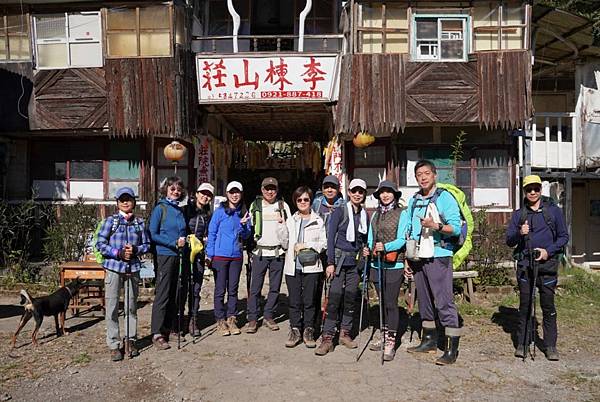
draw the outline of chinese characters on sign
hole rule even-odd
[[[197,146],[197,183],[211,182],[211,175],[212,171],[210,149],[209,139],[208,136],[201,136],[199,142]]]
[[[200,54],[197,58],[197,65],[199,89],[199,98],[201,103],[248,101],[288,101],[299,100],[322,101],[333,101],[337,96],[336,90],[338,75],[338,57],[334,55],[307,56],[289,55],[284,55],[276,57],[261,57],[250,55],[242,57],[204,57]]]

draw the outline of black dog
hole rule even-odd
[[[69,283],[64,287],[62,287],[50,295],[37,298],[32,298],[26,290],[21,290],[21,300],[20,304],[24,305],[25,309],[17,329],[12,338],[12,347],[15,347],[17,335],[31,318],[33,317],[35,321],[35,327],[32,333],[32,343],[37,347],[37,334],[45,316],[54,316],[55,320],[56,330],[57,337],[66,333],[64,325],[65,315],[71,299],[78,291],[83,283],[78,279]],[[60,318],[60,327],[59,324],[59,316]]]

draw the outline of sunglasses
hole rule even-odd
[[[331,184],[327,184],[322,186],[323,189],[336,189],[337,191],[338,187],[336,186]]]
[[[300,198],[296,199],[297,204],[298,203],[305,202],[310,202],[310,198]]]
[[[528,193],[537,193],[541,192],[541,187],[537,186],[532,186],[534,187],[529,187],[525,189],[525,192]]]
[[[367,191],[361,188],[357,187],[353,189],[350,189],[351,194],[352,193],[356,193],[365,194],[366,192]]]

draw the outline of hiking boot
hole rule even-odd
[[[159,350],[166,350],[171,348],[171,347],[163,335],[160,336],[155,338],[153,338],[152,342],[154,346],[155,347]]]
[[[189,324],[188,328],[189,334],[193,337],[197,337],[201,336],[201,332],[199,328],[198,327],[199,320],[197,316],[190,316],[189,319]]]
[[[304,329],[303,336],[303,341],[306,347],[309,348],[314,348],[316,347],[316,343],[314,339],[314,329],[311,327],[307,327]]]
[[[271,318],[266,318],[264,321],[265,325],[272,331],[278,331],[280,328],[276,322]]]
[[[369,350],[374,351],[381,351],[381,339],[374,339],[369,345]]]
[[[135,342],[133,339],[129,339],[128,344],[129,358],[131,358],[139,356],[140,353],[135,344]]]
[[[122,352],[119,347],[116,349],[111,349],[110,351],[111,361],[115,362],[123,360],[124,357]]]
[[[383,357],[384,361],[391,361],[394,359],[396,351],[395,349],[396,343],[396,332],[394,331],[388,331],[385,341],[384,350],[384,355]]]
[[[221,319],[217,321],[217,332],[222,336],[228,336],[231,334],[227,323],[224,319]]]
[[[422,330],[421,343],[417,346],[408,348],[406,352],[413,353],[435,353],[437,350],[437,344],[438,336],[436,328],[429,328],[423,327]]]
[[[357,343],[352,339],[350,335],[350,331],[342,329],[339,336],[339,342],[340,344],[345,346],[350,349],[353,349],[358,347]]]
[[[322,356],[326,355],[328,353],[333,351],[334,349],[333,340],[333,336],[328,334],[324,334],[321,341],[320,345],[316,348],[315,353],[315,355]]]
[[[257,322],[256,320],[252,320],[248,322],[245,332],[249,334],[253,334],[257,332]]]
[[[522,345],[520,345],[516,347],[515,351],[514,356],[518,358],[524,358],[525,356],[524,346]]]
[[[559,353],[556,348],[557,347],[547,347],[545,351],[545,353],[547,360],[552,361],[558,361],[559,359]]]
[[[458,355],[458,349],[460,336],[446,336],[446,341],[444,354],[436,360],[436,365],[447,365],[455,363]]]
[[[298,345],[302,340],[300,332],[301,331],[297,328],[291,328],[290,333],[289,331],[288,339],[285,344],[286,347],[291,348],[292,348]]]
[[[227,325],[231,334],[233,335],[237,335],[241,334],[241,332],[236,322],[236,317],[234,316],[230,316],[227,320]]]

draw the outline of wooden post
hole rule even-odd
[[[572,246],[573,242],[572,235],[573,204],[572,195],[572,178],[571,174],[567,174],[565,178],[565,199],[564,203],[566,226],[567,226],[568,234],[569,239],[565,251],[565,256],[569,262],[572,254]]]

